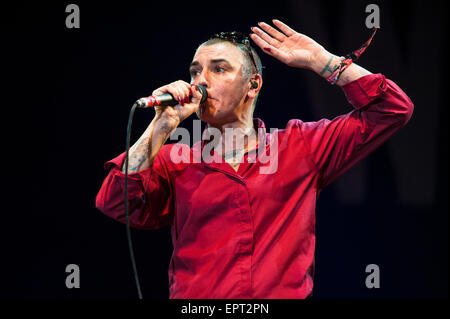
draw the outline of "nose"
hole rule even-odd
[[[205,71],[203,71],[193,80],[192,81],[192,85],[201,85],[205,87],[206,88],[208,88],[208,82],[204,74]]]

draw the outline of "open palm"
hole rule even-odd
[[[256,27],[251,28],[254,33],[250,35],[251,39],[266,53],[276,58],[289,66],[300,68],[305,68],[310,69],[315,57],[319,55],[324,49],[322,46],[307,36],[293,30],[282,22],[278,20],[273,20],[274,25],[279,28],[282,32],[263,22],[259,23],[260,28]]]

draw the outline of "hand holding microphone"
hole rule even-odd
[[[139,99],[136,103],[139,108],[145,108],[152,107],[156,110],[155,119],[161,127],[174,129],[182,121],[198,110],[199,106],[207,99],[207,92],[205,87],[200,85],[191,85],[185,81],[179,80],[159,88],[152,92],[152,96]]]
[[[202,95],[201,99],[200,104],[206,100],[207,96],[207,92],[205,87],[201,85],[190,86],[189,96],[186,99],[179,95],[178,94],[176,99],[172,93],[155,94],[158,90],[154,91],[153,95],[148,97],[141,98],[136,102],[139,108],[145,108],[157,106],[174,106],[178,104],[184,105],[184,103],[189,103],[190,99],[192,88],[198,90]]]

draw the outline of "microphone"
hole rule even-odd
[[[136,104],[138,108],[145,108],[157,106],[174,106],[180,103],[179,102],[179,101],[174,98],[170,93],[166,93],[160,95],[141,98],[134,103]],[[205,87],[201,85],[196,85],[196,87],[201,94],[202,94],[202,98],[201,99],[200,104],[206,101],[208,95]]]

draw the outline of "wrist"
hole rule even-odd
[[[311,69],[317,74],[324,78],[326,78],[340,65],[341,61],[341,57],[335,55],[325,50],[323,50],[317,55],[313,61]]]
[[[166,134],[171,134],[173,130],[177,128],[181,121],[177,118],[172,117],[165,114],[164,114],[159,117],[154,118],[153,123],[154,121],[154,128],[159,132],[157,133]]]

